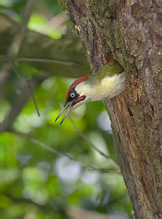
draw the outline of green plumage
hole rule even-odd
[[[102,67],[99,71],[95,73],[97,78],[100,79],[101,79],[107,76],[111,76],[110,77],[115,75],[116,74],[121,74],[119,73],[123,72],[123,67],[115,60],[114,60],[110,62],[106,65]]]
[[[112,61],[107,64],[108,65],[103,66],[100,70],[93,74],[92,75],[87,81],[92,85],[97,84],[95,83],[100,83],[100,81],[104,78],[108,76],[109,77],[113,77],[111,76],[117,75],[123,72],[123,67],[115,60]]]

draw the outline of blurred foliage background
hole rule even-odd
[[[38,117],[32,98],[30,97],[25,106],[17,116],[9,130],[0,132],[0,218],[8,219],[13,218],[35,219],[40,218],[54,218],[58,219],[67,218],[98,218],[123,219],[132,218],[132,208],[123,179],[118,169],[113,164],[112,160],[105,157],[96,151],[92,146],[94,146],[110,157],[116,162],[116,158],[113,146],[112,137],[111,124],[102,102],[95,102],[89,103],[81,107],[71,114],[70,119],[66,119],[62,125],[54,122],[57,115],[60,109],[60,104],[64,104],[65,94],[69,86],[75,78],[67,78],[66,75],[67,66],[62,63],[56,64],[61,66],[64,73],[64,77],[57,77],[48,70],[41,70],[26,63],[15,60],[15,66],[17,73],[13,69],[6,83],[0,101],[0,120],[1,124],[8,115],[15,108],[15,104],[20,95],[26,79],[36,80],[38,76],[48,72],[48,77],[44,78],[36,88],[34,94],[41,117]],[[49,36],[53,40],[60,40],[67,36],[76,38],[70,27],[68,19],[66,15],[61,9],[56,0],[39,0],[34,8],[28,24],[28,29],[35,31],[41,34]],[[26,2],[25,0],[0,0],[0,13],[6,15],[18,24],[22,18]],[[5,55],[1,50],[0,68],[2,69],[4,65],[4,61],[1,57]],[[77,68],[84,68],[80,64]],[[1,36],[4,30],[1,30]],[[84,75],[90,73],[84,72]]]

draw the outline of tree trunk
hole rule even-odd
[[[83,0],[61,0],[60,2],[64,9],[68,11],[69,17],[72,22],[72,25],[80,37],[82,44],[86,51],[92,70],[97,71],[100,67],[104,65],[114,58],[119,61],[124,68],[126,73],[127,92],[105,102],[105,105],[109,112],[112,121],[113,131],[114,145],[119,165],[126,184],[136,217],[145,219],[162,218],[162,170],[160,161],[162,161],[162,111],[160,87],[160,83],[162,80],[160,73],[160,7],[160,1],[119,0]]]

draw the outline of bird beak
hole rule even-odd
[[[58,119],[67,108],[69,107],[69,108],[66,112],[60,124],[61,125],[65,119],[70,113],[73,109],[73,107],[71,107],[72,103],[72,101],[66,104],[65,105],[61,110],[58,115],[55,121],[55,123]]]

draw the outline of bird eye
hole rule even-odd
[[[72,98],[75,97],[75,93],[71,93],[70,95]]]

